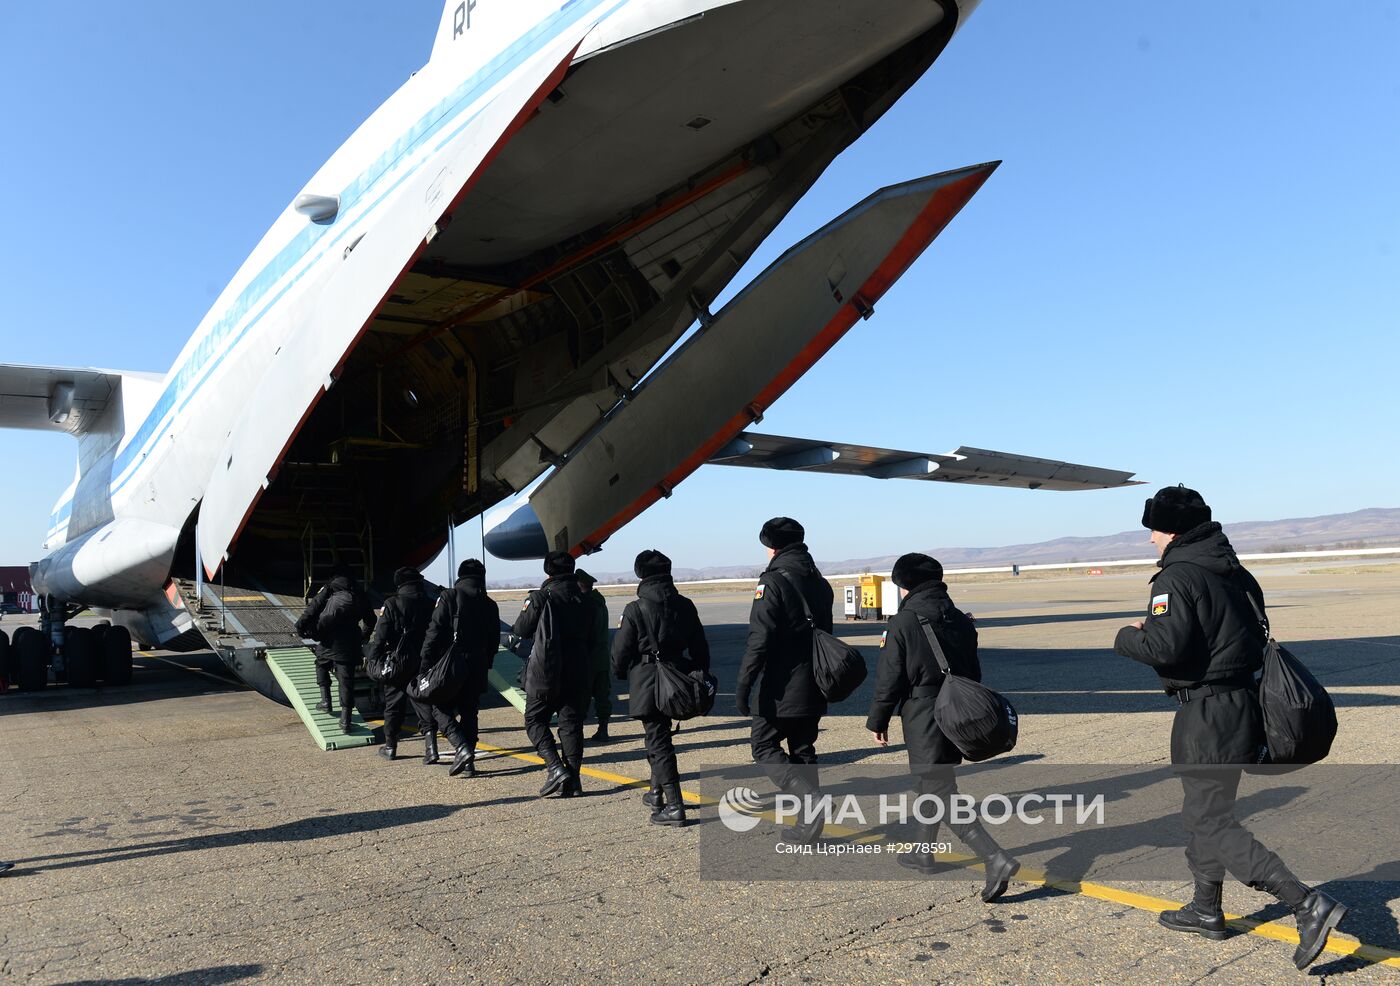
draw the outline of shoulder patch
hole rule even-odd
[[[883,631],[881,635],[879,648],[884,649],[887,641],[888,631]]]
[[[1150,605],[1150,612],[1152,616],[1163,616],[1168,614],[1170,593],[1164,593],[1153,596]]]
[[[527,596],[524,601],[524,605],[522,606],[522,610],[529,608],[532,600],[530,596]]]
[[[754,600],[760,600],[764,598],[766,586],[760,582],[755,589]]]

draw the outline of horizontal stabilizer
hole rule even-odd
[[[91,429],[114,402],[120,399],[122,378],[130,376],[159,381],[161,374],[144,374],[88,368],[45,367],[0,363],[0,428],[56,431],[79,435]]]
[[[850,444],[759,434],[745,431],[709,459],[710,464],[847,475],[886,479],[897,478],[1031,489],[1064,490],[1102,489],[1138,485],[1133,473],[967,447],[943,454],[905,451]]]

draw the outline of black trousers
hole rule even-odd
[[[338,685],[339,709],[342,714],[353,708],[353,687],[355,668],[353,664],[331,660],[318,653],[315,663],[316,679],[319,688],[330,688],[332,668]]]
[[[819,731],[820,716],[788,717],[767,717],[755,716],[751,726],[751,746],[755,762],[765,766],[765,772],[782,790],[791,791],[798,787],[805,786],[815,789],[818,782],[817,778],[815,742]]]
[[[671,721],[667,718],[643,718],[645,749],[651,772],[651,786],[656,787],[679,784],[679,774],[676,754],[672,738]]]
[[[528,695],[524,719],[527,736],[548,767],[559,761],[562,747],[562,756],[571,769],[577,770],[582,761],[583,745],[583,721],[586,715],[589,699],[587,694],[569,696],[557,704],[551,703],[539,696]],[[550,718],[557,713],[559,717],[559,730],[558,745],[550,726]]]
[[[409,706],[411,701],[406,691],[386,682],[383,686],[385,702],[384,715],[384,732],[386,745],[394,746],[401,732],[405,712]],[[414,705],[416,713],[416,703]]]
[[[1241,882],[1257,886],[1272,875],[1286,871],[1278,857],[1259,842],[1233,815],[1242,769],[1237,767],[1177,765],[1174,769],[1180,774],[1184,792],[1182,816],[1189,837],[1185,853],[1190,870],[1197,879],[1209,882],[1222,882],[1227,871]]]

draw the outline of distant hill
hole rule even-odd
[[[1400,545],[1400,508],[1369,508],[1350,513],[1272,521],[1230,523],[1225,526],[1232,542],[1241,553],[1355,548]],[[1137,529],[1096,537],[1066,537],[1043,542],[992,547],[931,547],[923,549],[949,568],[993,567],[1014,564],[1049,564],[1122,560],[1149,557],[1152,552],[1143,529]],[[674,569],[677,581],[756,577],[762,566],[742,565]],[[898,555],[894,554],[865,558],[818,562],[828,574],[889,571]],[[636,581],[632,572],[593,572],[604,583],[628,583]],[[533,585],[532,580],[511,580],[502,586]]]

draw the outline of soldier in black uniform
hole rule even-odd
[[[971,616],[957,609],[950,598],[940,562],[926,555],[912,552],[897,559],[890,578],[900,589],[901,603],[882,638],[874,695],[866,726],[879,746],[887,746],[889,721],[899,707],[911,771],[918,779],[919,793],[939,798],[945,806],[956,792],[955,766],[962,761],[962,754],[940,729],[935,716],[935,705],[944,677],[925,632],[925,625],[938,641],[953,672],[976,681],[981,681],[976,629]],[[988,903],[1002,896],[1020,864],[999,846],[978,820],[968,824],[950,823],[950,827],[984,863],[985,881],[981,897]],[[902,865],[928,874],[936,871],[939,865],[931,849],[901,854],[898,860]],[[919,841],[931,847],[937,842],[939,823],[923,826]]]
[[[404,669],[400,682],[388,681],[383,683],[385,699],[384,720],[384,742],[379,753],[391,761],[396,758],[397,742],[410,699],[405,689],[408,680],[419,672],[418,658],[434,606],[433,596],[428,592],[422,575],[415,568],[401,567],[393,574],[397,592],[386,600],[371,639],[369,654],[376,661],[397,650],[413,655],[412,666]],[[431,728],[431,720],[425,728]]]
[[[1184,787],[1183,820],[1188,831],[1187,862],[1195,881],[1194,900],[1183,909],[1163,912],[1158,920],[1170,929],[1223,941],[1226,933],[1222,909],[1223,880],[1227,871],[1253,888],[1268,891],[1295,911],[1300,942],[1293,959],[1300,970],[1316,958],[1347,909],[1327,895],[1303,886],[1276,855],[1259,843],[1233,815],[1242,766],[1258,762],[1266,745],[1254,674],[1261,667],[1266,636],[1249,598],[1264,610],[1263,594],[1256,580],[1242,567],[1220,524],[1212,521],[1210,509],[1198,492],[1178,486],[1164,488],[1146,502],[1142,523],[1161,555],[1146,618],[1118,631],[1114,650],[1152,668],[1178,705],[1172,728],[1171,757]]]
[[[299,635],[317,640],[316,677],[322,699],[315,709],[334,714],[330,694],[330,680],[332,667],[338,684],[341,730],[349,732],[353,702],[353,681],[356,667],[363,662],[363,640],[375,626],[376,618],[369,600],[356,584],[347,568],[338,567],[331,579],[310,602],[297,621],[296,627]]]
[[[441,728],[458,749],[450,773],[476,776],[474,751],[479,738],[478,714],[480,697],[487,685],[487,675],[492,666],[500,642],[500,623],[498,606],[485,591],[486,571],[483,562],[468,558],[458,566],[458,578],[453,587],[442,592],[433,611],[423,646],[422,665],[425,670],[437,662],[454,644],[464,650],[466,659],[466,677],[456,702],[438,707],[427,706],[420,713],[420,719],[426,714],[425,734],[436,758],[435,728]],[[452,717],[454,708],[461,713],[460,727]]]
[[[659,551],[646,549],[635,558],[634,571],[639,581],[636,600],[626,605],[612,647],[612,675],[629,681],[629,715],[643,723],[647,756],[651,773],[651,789],[642,802],[653,809],[651,823],[683,827],[687,823],[669,717],[656,708],[656,662],[665,661],[687,674],[696,669],[708,671],[710,663],[708,643],[694,604],[677,591],[671,573],[671,560]]]
[[[540,588],[530,592],[511,632],[523,639],[534,639],[546,605],[550,611],[554,640],[548,645],[535,638],[525,673],[526,695],[525,727],[529,738],[544,761],[548,775],[540,791],[541,798],[557,792],[565,798],[583,794],[579,778],[583,752],[583,723],[589,700],[590,659],[596,639],[595,617],[575,576],[575,560],[566,552],[554,551],[543,560],[546,579]],[[559,717],[559,739],[557,744],[549,722],[556,712]],[[557,664],[548,653],[557,647]]]
[[[593,610],[595,626],[595,648],[590,658],[590,690],[594,714],[597,719],[598,726],[593,736],[589,737],[589,742],[602,743],[610,741],[609,720],[612,709],[612,682],[609,640],[610,622],[606,598],[595,587],[597,579],[582,569],[577,569],[575,574],[589,604]]]
[[[811,627],[801,602],[804,598],[817,628],[832,631],[833,590],[818,570],[804,542],[805,530],[796,520],[780,516],[765,523],[760,531],[759,542],[769,549],[770,564],[760,578],[751,609],[747,646],[739,669],[735,700],[740,715],[751,715],[751,695],[757,681],[757,708],[752,710],[751,746],[755,762],[768,766],[775,783],[790,794],[811,796],[817,794],[816,739],[827,704],[813,675]],[[799,827],[798,838],[811,843],[821,835],[821,818]]]

